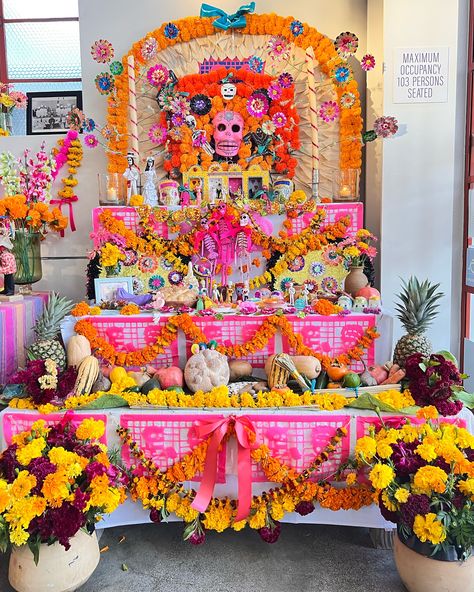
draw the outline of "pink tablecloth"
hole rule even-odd
[[[48,292],[38,292],[26,297],[21,301],[8,303],[4,302],[0,302],[0,384],[5,382],[19,367],[24,365],[26,360],[25,349],[32,342],[34,337],[33,328],[37,318],[39,317],[48,298]]]

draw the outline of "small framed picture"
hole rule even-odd
[[[116,292],[121,288],[129,293],[133,293],[133,277],[120,277],[103,278],[94,278],[95,298],[97,304],[104,302],[112,302],[116,300]]]
[[[28,100],[26,117],[27,131],[27,135],[44,134],[55,134],[67,132],[69,128],[66,121],[67,117],[71,110],[77,107],[82,110],[82,91],[48,91],[46,92],[31,92],[27,93]]]

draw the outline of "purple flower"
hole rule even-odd
[[[82,512],[83,512],[86,507],[88,501],[90,497],[89,495],[78,488],[75,492],[74,501],[73,499],[72,505],[77,509]]]
[[[315,507],[313,503],[308,501],[301,501],[296,505],[295,510],[296,512],[302,516],[308,515],[314,511]]]
[[[426,465],[426,463],[419,455],[414,452],[419,443],[417,442],[407,443],[402,442],[392,445],[393,451],[391,458],[395,466],[396,473],[401,477],[407,477],[412,473],[422,466]]]
[[[278,82],[281,87],[284,88],[289,88],[293,84],[293,80],[294,80],[291,74],[287,72],[282,72],[278,78]]]
[[[202,544],[205,542],[206,536],[204,531],[199,532],[195,531],[187,540],[192,544],[197,546]]]
[[[413,526],[416,515],[425,515],[430,513],[430,498],[424,494],[419,495],[417,494],[413,494],[408,498],[407,502],[401,505],[401,519],[403,523],[411,529]]]
[[[281,533],[281,525],[279,522],[275,522],[273,527],[264,527],[259,529],[258,532],[262,540],[270,544],[276,543]]]
[[[101,476],[107,473],[107,468],[100,462],[95,461],[86,466],[85,472],[89,481],[92,481],[93,477]]]
[[[463,403],[459,400],[453,401],[443,400],[438,401],[433,402],[441,416],[449,416],[456,415],[460,412],[463,407]]]
[[[161,522],[161,515],[160,511],[155,508],[153,508],[150,512],[150,520],[155,523],[157,523]]]
[[[43,483],[47,475],[51,474],[56,472],[57,467],[46,458],[44,457],[38,457],[31,460],[28,466],[29,472],[36,477],[37,483],[36,487],[31,491],[35,495],[40,495]]]
[[[378,502],[379,508],[383,518],[388,521],[397,524],[399,520],[398,517],[397,513],[389,510],[385,505],[380,494],[379,497]]]
[[[13,444],[6,449],[0,456],[0,473],[10,484],[14,481],[16,477],[16,469],[20,469],[20,465],[16,458],[17,444]]]

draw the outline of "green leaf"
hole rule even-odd
[[[474,393],[468,393],[465,391],[459,391],[461,392],[457,392],[453,393],[454,397],[462,402],[466,407],[470,409],[474,409]]]
[[[427,368],[426,364],[425,364],[421,362],[420,364],[419,362],[419,365],[420,369],[424,372],[426,372]]]
[[[111,408],[124,407],[128,406],[128,402],[120,395],[106,394],[101,396],[97,399],[85,406],[80,407],[81,410],[90,409],[104,409]]]
[[[31,537],[28,541],[28,545],[30,549],[33,554],[35,565],[37,566],[39,561],[40,543],[39,537],[35,538],[37,539],[31,539]]]
[[[365,409],[393,413],[409,415],[414,415],[419,407],[414,406],[405,408],[400,410],[393,406],[380,400],[370,393],[364,392],[356,399],[352,401],[349,407],[359,409]]]

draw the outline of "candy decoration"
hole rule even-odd
[[[130,54],[127,58],[129,94],[129,102],[128,106],[129,112],[129,120],[131,143],[131,149],[139,158],[138,128],[138,117],[136,101],[136,82],[135,73],[134,56]]]

